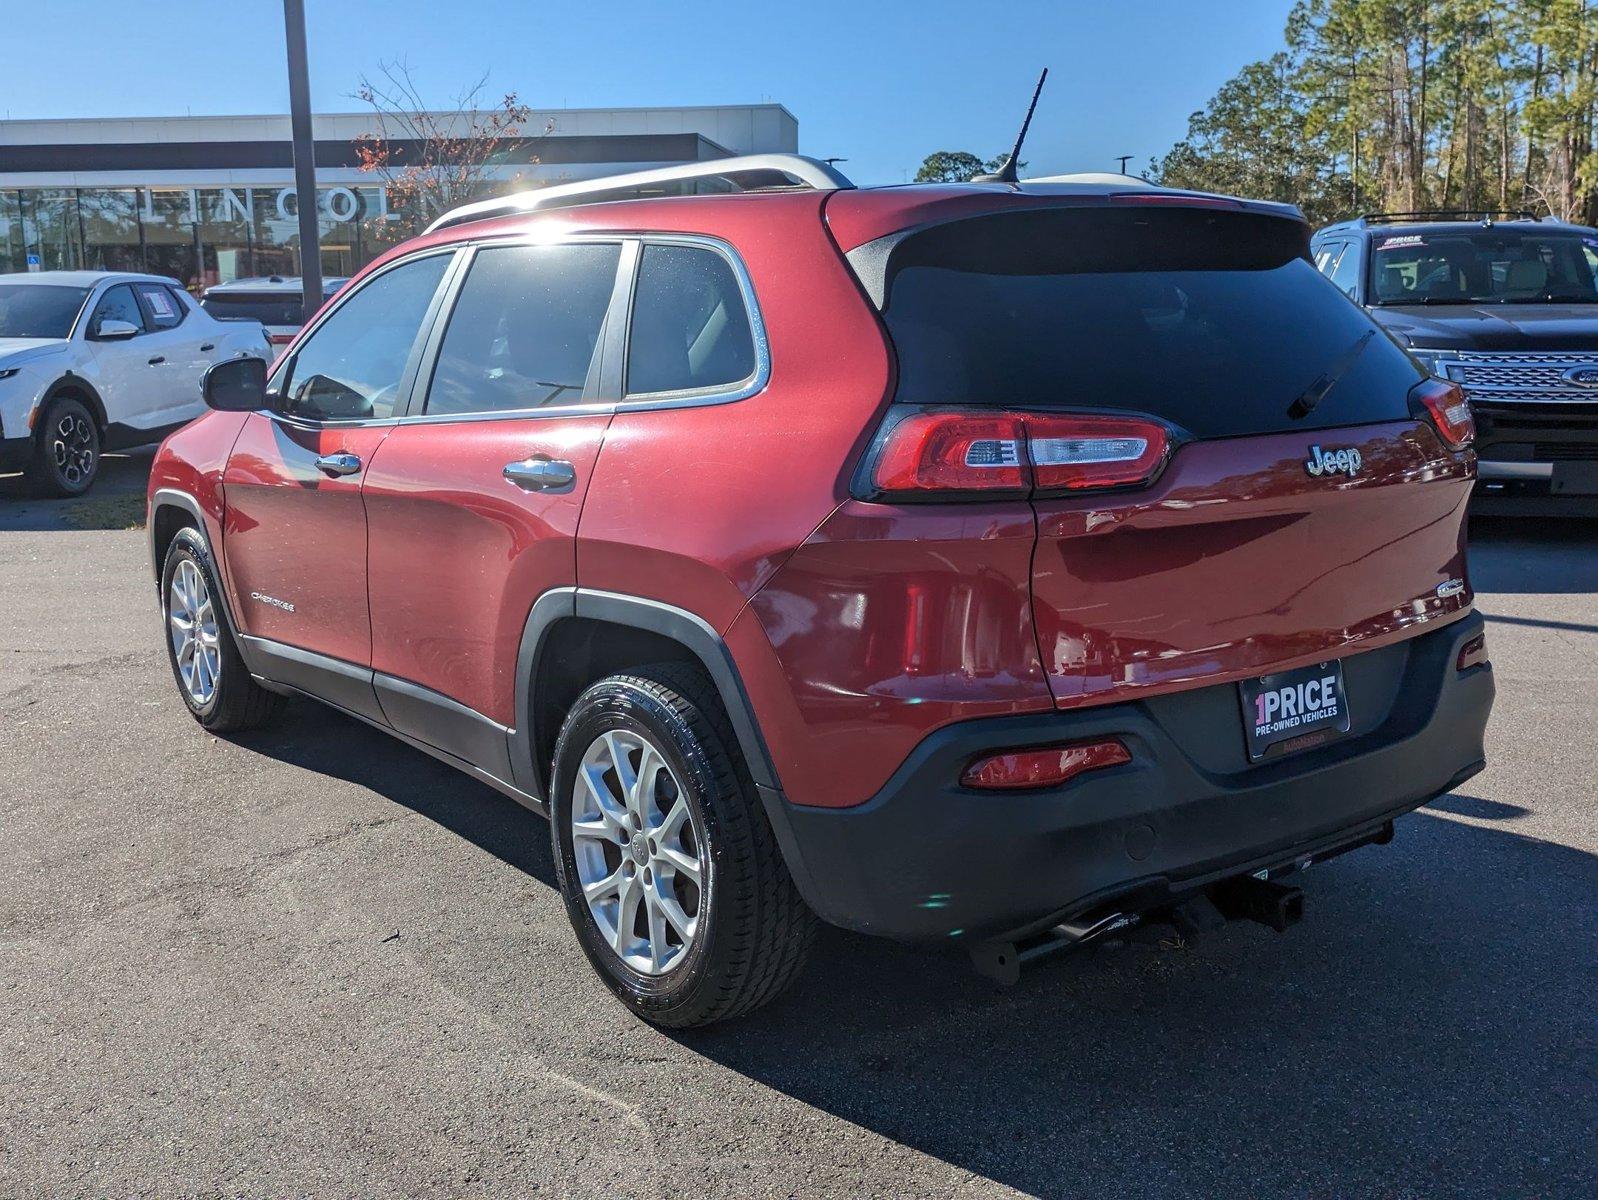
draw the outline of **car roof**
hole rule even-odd
[[[0,279],[10,284],[38,284],[45,285],[91,287],[103,282],[143,282],[156,283],[182,288],[182,284],[174,278],[144,273],[77,270],[58,270],[54,271],[22,272],[0,275]]]
[[[1488,221],[1476,220],[1426,220],[1408,221],[1374,220],[1363,217],[1322,227],[1314,235],[1317,239],[1332,235],[1360,235],[1364,234],[1390,236],[1422,234],[1456,233],[1462,231],[1507,228],[1511,229],[1580,234],[1598,237],[1598,229],[1548,218],[1518,218]]]
[[[915,184],[833,189],[775,188],[726,193],[598,199],[592,202],[517,213],[502,212],[439,227],[406,245],[406,249],[471,240],[489,234],[573,221],[589,227],[647,228],[658,213],[710,215],[728,205],[791,203],[803,197],[824,197],[826,221],[839,246],[846,252],[878,237],[945,220],[1026,207],[1060,207],[1074,203],[1135,202],[1234,208],[1303,222],[1303,213],[1294,205],[1161,187],[1136,177],[1103,173],[1025,179],[1018,184],[996,183]]]
[[[267,276],[239,278],[212,285],[205,290],[204,295],[241,293],[278,294],[292,295],[303,292],[302,277]],[[337,276],[324,278],[323,291],[329,293],[346,282],[348,277]]]

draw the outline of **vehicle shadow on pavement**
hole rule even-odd
[[[1018,986],[1002,990],[972,973],[963,955],[824,930],[808,970],[790,994],[751,1016],[703,1031],[638,1033],[665,1039],[803,1103],[986,1179],[1038,1195],[1581,1195],[1589,1176],[1594,1081],[1598,856],[1510,832],[1522,809],[1459,794],[1401,820],[1393,847],[1364,849],[1305,873],[1306,921],[1283,935],[1240,922],[1189,944],[1165,929],[1029,967]],[[553,890],[554,876],[544,821],[494,791],[369,727],[296,701],[273,729],[238,737],[238,744],[314,772],[356,782],[438,824]]]
[[[430,820],[552,889],[556,883],[546,822],[507,796],[381,731],[306,699],[289,702],[280,719],[266,729],[230,737],[240,746],[318,774],[354,782]]]
[[[1598,592],[1598,520],[1472,517],[1469,526],[1470,580],[1477,593],[1554,594]]]
[[[1281,936],[1254,925],[1233,925],[1188,946],[1168,932],[1034,966],[1014,989],[998,990],[947,956],[829,932],[797,990],[771,1009],[726,1027],[679,1036],[688,1047],[788,1095],[993,1181],[1039,1195],[1578,1195],[1591,1179],[1595,969],[1598,858],[1569,848],[1424,813],[1401,821],[1396,848],[1363,850],[1305,874],[1306,922]]]

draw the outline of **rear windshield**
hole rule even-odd
[[[1410,359],[1306,259],[1306,228],[1283,218],[1208,209],[1127,207],[1012,212],[944,224],[905,239],[889,258],[884,318],[899,359],[898,400],[910,403],[1127,410],[1160,416],[1198,437],[1221,437],[1407,419],[1407,393],[1423,375]],[[1305,393],[1320,395],[1304,412]]]
[[[1568,232],[1555,233],[1506,227],[1489,227],[1417,233],[1394,233],[1373,237],[1373,297],[1377,304],[1598,303],[1595,269],[1598,265],[1598,237]]]
[[[218,319],[243,319],[259,321],[264,325],[281,326],[298,326],[302,324],[303,299],[297,292],[280,297],[272,295],[224,294],[205,296],[200,305],[211,316]]]

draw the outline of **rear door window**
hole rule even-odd
[[[904,239],[889,255],[883,316],[898,358],[898,401],[934,405],[978,405],[1132,411],[1158,416],[1199,437],[1220,437],[1408,419],[1407,392],[1422,377],[1417,367],[1363,312],[1340,296],[1309,260],[1305,228],[1296,221],[1245,212],[1129,206],[1008,212],[942,224]],[[1309,412],[1290,415],[1294,402],[1330,371],[1342,378]]]
[[[1354,298],[1357,290],[1360,265],[1363,260],[1363,256],[1357,243],[1345,243],[1341,254],[1329,273],[1329,279],[1347,295]]]
[[[733,267],[724,255],[707,247],[648,243],[643,247],[634,298],[627,357],[627,392],[631,395],[733,389],[751,380],[756,373],[756,354],[750,319]]]
[[[442,342],[424,410],[430,415],[527,410],[579,402],[585,394],[614,286],[620,255],[620,244],[575,243],[562,245],[489,247],[479,251],[471,264]]]
[[[174,328],[182,322],[186,314],[186,309],[181,301],[166,287],[156,284],[137,284],[135,288],[144,311],[147,325],[152,329],[159,330]]]

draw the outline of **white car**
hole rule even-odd
[[[237,357],[272,358],[271,350],[260,322],[214,319],[172,279],[140,274],[82,271],[60,271],[0,275],[0,471],[24,471],[36,495],[79,496],[93,485],[102,451],[152,443],[205,411],[201,385],[204,372],[216,362]]]

